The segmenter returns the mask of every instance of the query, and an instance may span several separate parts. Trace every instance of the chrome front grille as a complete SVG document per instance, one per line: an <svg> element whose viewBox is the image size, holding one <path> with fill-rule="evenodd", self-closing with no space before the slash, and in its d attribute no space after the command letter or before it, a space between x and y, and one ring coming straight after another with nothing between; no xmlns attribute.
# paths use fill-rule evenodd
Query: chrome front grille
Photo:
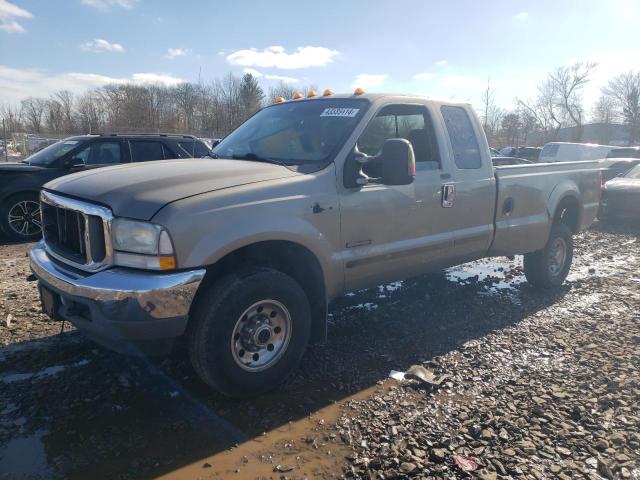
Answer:
<svg viewBox="0 0 640 480"><path fill-rule="evenodd" d="M47 251L53 258L85 271L99 271L112 263L111 234L111 225L113 218L111 211L107 208L54 194L46 191L41 191L41 202L43 237Z"/></svg>

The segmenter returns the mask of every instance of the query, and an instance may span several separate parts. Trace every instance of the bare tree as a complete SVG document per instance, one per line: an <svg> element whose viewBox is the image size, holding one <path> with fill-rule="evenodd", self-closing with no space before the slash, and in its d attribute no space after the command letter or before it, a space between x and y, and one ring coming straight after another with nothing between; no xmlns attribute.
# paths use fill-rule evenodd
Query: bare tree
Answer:
<svg viewBox="0 0 640 480"><path fill-rule="evenodd" d="M63 129L63 133L71 133L75 130L74 121L74 94L68 90L62 90L55 93L53 96L60 105L61 107Z"/></svg>
<svg viewBox="0 0 640 480"><path fill-rule="evenodd" d="M30 97L21 101L22 114L25 122L34 133L41 133L44 119L45 111L47 107L47 101L42 98Z"/></svg>
<svg viewBox="0 0 640 480"><path fill-rule="evenodd" d="M21 111L17 106L6 103L4 104L0 104L0 116L4 121L7 134L9 137L14 132L20 131L21 127Z"/></svg>
<svg viewBox="0 0 640 480"><path fill-rule="evenodd" d="M496 106L494 99L496 89L492 88L490 78L487 78L487 86L483 93L481 98L482 106L482 112L481 112L483 128L490 144L493 145L498 145L502 143L499 138L499 132L504 114L503 110Z"/></svg>
<svg viewBox="0 0 640 480"><path fill-rule="evenodd" d="M584 87L597 67L597 63L591 62L577 62L570 66L564 66L557 68L555 72L551 73L548 77L546 84L551 96L552 101L560 112L559 116L562 124L562 119L567 119L571 121L576 128L575 140L579 141L582 135L583 119L584 112L581 93Z"/></svg>
<svg viewBox="0 0 640 480"><path fill-rule="evenodd" d="M269 93L266 100L269 103L273 103L277 97L282 97L285 99L291 99L297 90L290 84L280 81L279 83L269 89Z"/></svg>
<svg viewBox="0 0 640 480"><path fill-rule="evenodd" d="M615 102L622 118L629 129L629 145L634 144L640 136L640 72L629 71L618 76L610 80L607 86L603 89L603 93L612 98Z"/></svg>
<svg viewBox="0 0 640 480"><path fill-rule="evenodd" d="M489 123L490 112L495 106L494 98L495 90L491 87L490 78L487 78L487 88L483 91L482 100L483 111L482 114L483 127L486 133L488 131Z"/></svg>

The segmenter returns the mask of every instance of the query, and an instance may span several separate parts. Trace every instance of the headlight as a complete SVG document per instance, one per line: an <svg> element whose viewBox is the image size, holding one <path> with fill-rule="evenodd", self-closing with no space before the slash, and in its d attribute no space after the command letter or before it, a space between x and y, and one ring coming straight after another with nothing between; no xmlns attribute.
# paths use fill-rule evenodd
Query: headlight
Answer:
<svg viewBox="0 0 640 480"><path fill-rule="evenodd" d="M112 243L114 251L114 260L117 265L137 268L166 270L176 268L173 246L168 232L162 226L147 222L116 218L112 224Z"/></svg>

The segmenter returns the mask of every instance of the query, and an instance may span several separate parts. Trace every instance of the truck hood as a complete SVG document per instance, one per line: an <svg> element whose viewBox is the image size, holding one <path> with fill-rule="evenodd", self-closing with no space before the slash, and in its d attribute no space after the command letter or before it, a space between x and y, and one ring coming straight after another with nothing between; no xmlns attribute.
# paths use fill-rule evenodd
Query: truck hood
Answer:
<svg viewBox="0 0 640 480"><path fill-rule="evenodd" d="M167 204L181 199L213 191L237 186L295 176L299 174L282 166L251 161L212 159L183 159L130 164L89 170L58 178L46 184L44 189L105 205L111 208L115 216L121 216L144 220L150 220L156 212Z"/></svg>
<svg viewBox="0 0 640 480"><path fill-rule="evenodd" d="M35 166L24 163L0 163L0 172L29 172L40 171L46 169L43 167Z"/></svg>

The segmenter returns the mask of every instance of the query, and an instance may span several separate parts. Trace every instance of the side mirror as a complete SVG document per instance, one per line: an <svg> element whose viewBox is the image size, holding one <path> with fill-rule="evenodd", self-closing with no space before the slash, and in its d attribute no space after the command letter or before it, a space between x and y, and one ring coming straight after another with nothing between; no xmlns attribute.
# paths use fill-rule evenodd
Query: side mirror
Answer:
<svg viewBox="0 0 640 480"><path fill-rule="evenodd" d="M220 139L216 139L212 141L212 147L211 145L212 150L214 148L221 143L221 140Z"/></svg>
<svg viewBox="0 0 640 480"><path fill-rule="evenodd" d="M382 168L382 175L381 180L384 185L407 185L413 183L416 173L415 157L412 145L408 140L400 138L387 139L384 143L381 154L377 157L381 160Z"/></svg>

